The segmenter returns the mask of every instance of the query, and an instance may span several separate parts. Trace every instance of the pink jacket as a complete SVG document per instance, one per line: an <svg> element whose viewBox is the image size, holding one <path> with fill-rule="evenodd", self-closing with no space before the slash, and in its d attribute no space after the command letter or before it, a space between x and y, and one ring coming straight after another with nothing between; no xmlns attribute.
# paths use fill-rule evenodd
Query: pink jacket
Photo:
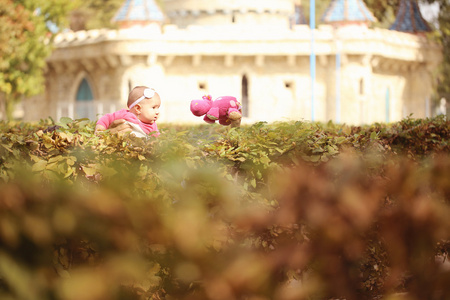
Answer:
<svg viewBox="0 0 450 300"><path fill-rule="evenodd" d="M124 119L129 122L136 124L138 124L143 131L147 134L151 132L157 132L152 135L155 136L159 136L159 132L156 123L150 124L144 123L139 120L134 114L130 112L126 109L121 109L121 110L108 114L106 114L100 118L97 122L97 125L101 125L107 129L111 124L114 120L120 119Z"/></svg>

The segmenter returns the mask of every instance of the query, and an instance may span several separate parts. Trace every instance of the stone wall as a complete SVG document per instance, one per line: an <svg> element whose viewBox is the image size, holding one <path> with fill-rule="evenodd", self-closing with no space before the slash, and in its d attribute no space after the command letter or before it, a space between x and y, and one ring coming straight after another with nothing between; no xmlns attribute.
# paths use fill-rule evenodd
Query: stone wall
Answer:
<svg viewBox="0 0 450 300"><path fill-rule="evenodd" d="M45 113L57 117L57 107L62 102L74 104L78 87L84 78L89 82L94 96L93 104L104 103L114 104L114 108L124 108L130 87L138 85L152 86L160 92L163 101L160 122L200 122L189 113L189 101L200 97L205 93L211 93L215 97L223 95L232 95L243 101L243 90L247 91L245 122L288 120L336 121L355 124L390 121L397 121L413 112L415 117L425 117L429 111L425 102L431 97L433 84L433 73L440 60L441 54L439 47L423 37L380 29L370 29L359 26L350 26L336 29L330 26L321 26L315 31L316 75L314 94L314 115L312 115L312 96L310 72L311 32L307 26L284 27L244 26L239 25L210 28L195 26L181 29L173 25L167 25L160 31L159 27L151 25L147 27L137 27L124 30L96 30L60 34L55 41L56 50L48 60L47 84L48 88L43 100L49 105ZM338 69L336 62L338 55L341 62ZM243 89L244 76L247 83L246 89Z"/></svg>

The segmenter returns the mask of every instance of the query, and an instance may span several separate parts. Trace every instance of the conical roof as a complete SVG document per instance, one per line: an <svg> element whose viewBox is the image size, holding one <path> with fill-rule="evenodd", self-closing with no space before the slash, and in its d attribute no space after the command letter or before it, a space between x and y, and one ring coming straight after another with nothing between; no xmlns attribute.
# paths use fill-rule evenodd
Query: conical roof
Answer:
<svg viewBox="0 0 450 300"><path fill-rule="evenodd" d="M394 24L389 29L399 31L413 33L427 32L432 31L432 29L422 16L417 1L413 0L401 0Z"/></svg>
<svg viewBox="0 0 450 300"><path fill-rule="evenodd" d="M164 20L164 14L154 0L126 0L121 7L114 17L112 21L116 22L126 26L125 27L138 24L143 25L151 23L162 23Z"/></svg>
<svg viewBox="0 0 450 300"><path fill-rule="evenodd" d="M322 22L327 23L333 23L337 22L344 23L367 23L374 22L377 20L362 0L332 0L330 4L321 19Z"/></svg>

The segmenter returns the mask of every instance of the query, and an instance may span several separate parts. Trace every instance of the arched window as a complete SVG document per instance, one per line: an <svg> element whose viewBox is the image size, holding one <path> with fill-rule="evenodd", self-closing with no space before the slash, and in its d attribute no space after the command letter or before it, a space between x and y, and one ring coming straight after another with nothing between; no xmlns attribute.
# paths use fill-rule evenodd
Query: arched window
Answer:
<svg viewBox="0 0 450 300"><path fill-rule="evenodd" d="M204 81L199 81L198 84L198 88L202 93L207 94L208 94L208 86L206 82Z"/></svg>
<svg viewBox="0 0 450 300"><path fill-rule="evenodd" d="M76 98L77 101L92 101L93 99L93 95L92 90L86 78L83 78L78 88Z"/></svg>
<svg viewBox="0 0 450 300"><path fill-rule="evenodd" d="M95 119L95 109L92 104L93 99L93 95L92 90L86 78L83 78L78 88L76 96L76 100L75 111L76 113L75 118L84 118Z"/></svg>
<svg viewBox="0 0 450 300"><path fill-rule="evenodd" d="M246 75L243 75L242 80L242 93L241 97L242 101L242 107L243 105L242 111L243 117L247 117L249 116L249 112L248 103L249 105L248 96L248 80Z"/></svg>
<svg viewBox="0 0 450 300"><path fill-rule="evenodd" d="M362 77L359 81L359 93L360 95L364 95L365 94L364 85L364 80Z"/></svg>

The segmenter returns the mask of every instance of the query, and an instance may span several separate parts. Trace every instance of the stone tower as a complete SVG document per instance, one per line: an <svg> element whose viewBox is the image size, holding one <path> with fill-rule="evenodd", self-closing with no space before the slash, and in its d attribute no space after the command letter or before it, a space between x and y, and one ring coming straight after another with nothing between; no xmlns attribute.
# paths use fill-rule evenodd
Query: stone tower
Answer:
<svg viewBox="0 0 450 300"><path fill-rule="evenodd" d="M182 28L192 25L206 25L211 26L218 25L243 24L247 25L252 24L277 26L275 25L289 26L290 19L295 13L295 6L296 0L229 0L225 1L221 0L164 0L165 11L172 23Z"/></svg>

